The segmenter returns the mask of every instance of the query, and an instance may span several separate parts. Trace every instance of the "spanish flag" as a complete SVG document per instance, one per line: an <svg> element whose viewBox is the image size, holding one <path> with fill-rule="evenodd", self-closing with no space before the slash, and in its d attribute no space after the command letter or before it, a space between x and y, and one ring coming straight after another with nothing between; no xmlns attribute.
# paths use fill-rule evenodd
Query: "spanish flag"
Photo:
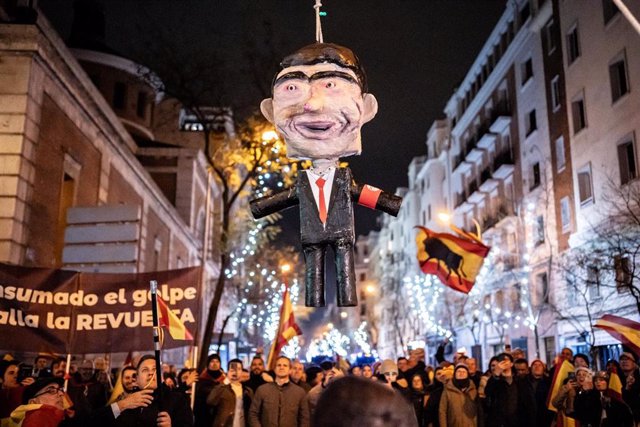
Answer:
<svg viewBox="0 0 640 427"><path fill-rule="evenodd" d="M622 400L622 395L623 387L622 382L617 372L617 369L614 365L609 372L609 380L608 387L610 395L618 400Z"/></svg>
<svg viewBox="0 0 640 427"><path fill-rule="evenodd" d="M437 233L424 227L416 226L420 230L416 238L417 250L417 257L422 271L426 274L432 274L437 276L443 284L455 290L468 294L474 285L476 276L491 248L485 245L478 239L467 233L464 238L445 233Z"/></svg>
<svg viewBox="0 0 640 427"><path fill-rule="evenodd" d="M158 294L157 299L158 304L159 324L160 327L167 327L172 338L176 340L193 340L193 337L187 329L184 324L173 311L169 309L168 305L167 305Z"/></svg>
<svg viewBox="0 0 640 427"><path fill-rule="evenodd" d="M554 375L549 391L547 402L547 407L550 411L557 412L557 427L576 427L576 420L570 417L567 417L561 410L560 412L553 406L552 402L560 391L563 385L563 381L567 378L570 372L574 372L575 368L570 362L563 360L561 364L560 363L556 364Z"/></svg>
<svg viewBox="0 0 640 427"><path fill-rule="evenodd" d="M640 323L616 316L606 314L600 319L596 320L594 326L606 330L610 335L619 340L623 344L629 347L636 355L640 355Z"/></svg>
<svg viewBox="0 0 640 427"><path fill-rule="evenodd" d="M292 338L298 335L302 335L302 331L295 321L293 310L288 287L285 287L282 304L280 312L280 317L278 330L273 342L269 355L267 365L269 370L275 369L275 363L281 351Z"/></svg>

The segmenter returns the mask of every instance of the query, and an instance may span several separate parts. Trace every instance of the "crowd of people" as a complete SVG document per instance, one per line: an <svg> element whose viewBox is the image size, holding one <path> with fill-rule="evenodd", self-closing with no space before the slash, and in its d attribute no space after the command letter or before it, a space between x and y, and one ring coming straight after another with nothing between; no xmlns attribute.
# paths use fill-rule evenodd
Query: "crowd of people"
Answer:
<svg viewBox="0 0 640 427"><path fill-rule="evenodd" d="M67 373L66 360L37 356L32 367L6 356L0 363L0 418L2 426L41 427L68 426L195 426L199 427L318 426L521 427L549 427L567 425L567 419L581 427L640 427L640 372L635 354L625 352L607 363L605 370L594 371L589 356L563 348L551 370L539 359L529 362L522 350L517 349L492 357L487 372L480 372L477 360L459 351L447 362L442 345L435 356L436 366L426 366L424 350L414 350L406 357L350 366L345 360L325 360L318 364L307 364L279 356L272 371L267 371L262 354L257 354L246 367L241 359L231 359L224 368L217 353L209 356L204 371L184 368L178 372L173 366L163 365L160 387L157 382L155 357L147 354L121 369L116 378L110 376L104 359L84 360Z"/></svg>

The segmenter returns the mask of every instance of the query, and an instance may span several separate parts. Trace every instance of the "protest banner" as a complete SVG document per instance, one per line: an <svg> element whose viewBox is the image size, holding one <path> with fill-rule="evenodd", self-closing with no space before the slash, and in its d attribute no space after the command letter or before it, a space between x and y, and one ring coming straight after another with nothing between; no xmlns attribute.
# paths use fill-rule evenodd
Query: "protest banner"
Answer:
<svg viewBox="0 0 640 427"><path fill-rule="evenodd" d="M0 349L14 351L45 351L63 353L91 353L145 351L153 349L152 330L152 315L149 286L149 280L158 281L158 293L194 336L200 318L201 302L200 267L146 273L126 274L81 273L72 271L14 266L0 263ZM190 341L174 340L166 333L163 348L172 348L190 345Z"/></svg>

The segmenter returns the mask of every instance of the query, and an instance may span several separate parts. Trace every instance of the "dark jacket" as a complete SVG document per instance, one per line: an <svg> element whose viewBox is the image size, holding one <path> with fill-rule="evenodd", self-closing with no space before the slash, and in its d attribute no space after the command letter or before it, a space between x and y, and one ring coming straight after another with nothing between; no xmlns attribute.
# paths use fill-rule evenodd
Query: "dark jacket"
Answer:
<svg viewBox="0 0 640 427"><path fill-rule="evenodd" d="M635 380L632 386L627 390L626 383L626 377L623 372L619 375L623 386L622 397L626 404L630 407L636 422L640 422L640 371L636 368L633 373Z"/></svg>
<svg viewBox="0 0 640 427"><path fill-rule="evenodd" d="M633 417L630 408L622 401L607 396L606 394L594 389L579 393L576 397L575 402L575 418L579 420L581 427L633 427ZM606 412L606 419L602 421L603 408Z"/></svg>
<svg viewBox="0 0 640 427"><path fill-rule="evenodd" d="M211 425L214 427L232 427L235 415L236 396L230 384L221 384L212 389L206 401L207 405L213 408L214 418ZM253 391L245 385L242 386L244 415L245 423L248 423L249 415L249 410L253 396Z"/></svg>
<svg viewBox="0 0 640 427"><path fill-rule="evenodd" d="M534 395L525 378L514 377L510 385L504 377L495 378L491 377L488 381L485 390L485 425L488 427L535 427L535 415L537 411Z"/></svg>
<svg viewBox="0 0 640 427"><path fill-rule="evenodd" d="M265 384L259 387L256 392L249 411L249 425L252 427L274 427L278 426L287 427L309 427L310 423L309 411L304 390L295 384L288 382L280 386L275 382Z"/></svg>
<svg viewBox="0 0 640 427"><path fill-rule="evenodd" d="M198 427L210 427L214 417L212 413L211 408L207 406L206 401L212 389L223 382L225 377L223 371L213 371L206 369L200 375L198 381L196 384L196 391L194 405L195 425Z"/></svg>
<svg viewBox="0 0 640 427"><path fill-rule="evenodd" d="M536 427L549 427L556 414L547 408L547 400L551 383L549 377L544 376L540 379L536 379L530 374L526 377L536 402Z"/></svg>
<svg viewBox="0 0 640 427"><path fill-rule="evenodd" d="M434 379L434 383L427 388L427 392L428 398L427 402L425 406L424 415L424 422L427 427L431 423L433 427L440 427L439 418L439 409L441 397L444 389L444 385L438 381Z"/></svg>
<svg viewBox="0 0 640 427"><path fill-rule="evenodd" d="M172 391L163 385L162 399L158 399L156 391L152 402L148 407L124 410L112 425L118 427L157 427L157 421L158 413L162 411L168 412L171 419L172 426L189 427L193 426L194 422L194 417L187 396L183 393Z"/></svg>

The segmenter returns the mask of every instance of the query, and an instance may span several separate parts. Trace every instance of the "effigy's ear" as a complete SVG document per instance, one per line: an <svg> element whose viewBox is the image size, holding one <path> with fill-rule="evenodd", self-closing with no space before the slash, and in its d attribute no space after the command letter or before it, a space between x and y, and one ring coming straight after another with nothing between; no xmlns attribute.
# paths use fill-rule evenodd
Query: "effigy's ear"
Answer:
<svg viewBox="0 0 640 427"><path fill-rule="evenodd" d="M363 96L363 111L362 124L366 123L373 119L376 114L378 110L378 103L375 97L372 94L366 93Z"/></svg>
<svg viewBox="0 0 640 427"><path fill-rule="evenodd" d="M263 115L269 122L273 124L274 123L273 104L273 99L271 98L267 98L262 101L260 105L260 109Z"/></svg>

